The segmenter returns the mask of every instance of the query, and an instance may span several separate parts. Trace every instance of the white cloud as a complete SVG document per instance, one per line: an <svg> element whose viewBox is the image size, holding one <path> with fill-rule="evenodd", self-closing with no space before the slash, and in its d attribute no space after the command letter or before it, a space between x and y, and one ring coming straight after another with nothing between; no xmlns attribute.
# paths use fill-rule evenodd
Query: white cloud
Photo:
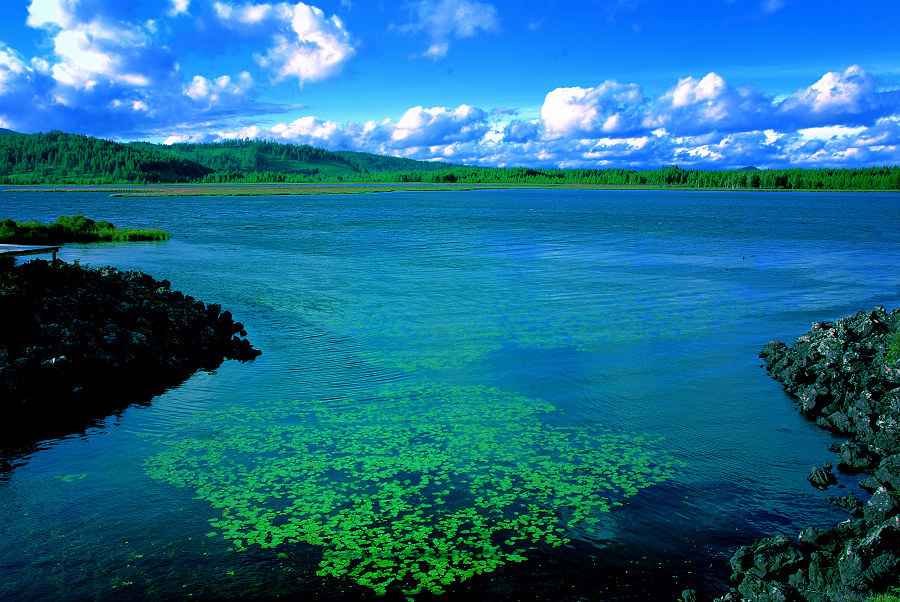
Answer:
<svg viewBox="0 0 900 602"><path fill-rule="evenodd" d="M22 78L27 77L31 70L18 53L1 42L0 43L0 96Z"/></svg>
<svg viewBox="0 0 900 602"><path fill-rule="evenodd" d="M66 28L72 25L74 9L74 4L73 0L33 0L28 8L28 17L26 22L29 26L34 27L56 26L57 27Z"/></svg>
<svg viewBox="0 0 900 602"><path fill-rule="evenodd" d="M259 65L272 71L275 81L296 77L301 85L305 82L320 80L336 74L355 53L350 34L338 16L334 15L327 18L321 9L302 3L291 5L286 3L272 4L246 4L239 6L217 1L214 6L216 14L223 23L235 30L243 33L257 31L272 32L272 45L265 54L258 53L254 56Z"/></svg>
<svg viewBox="0 0 900 602"><path fill-rule="evenodd" d="M146 87L172 68L172 61L163 57L169 53L156 47L154 40L158 34L157 23L151 19L137 25L117 18L110 8L96 2L78 2L74 0L33 0L28 8L27 25L44 30L52 41L55 59L49 66L49 71L58 84L76 90L91 90L99 84L122 84L135 87ZM72 95L64 89L57 94L66 104Z"/></svg>
<svg viewBox="0 0 900 602"><path fill-rule="evenodd" d="M546 135L550 139L568 137L589 137L611 133L625 133L634 129L642 120L646 105L646 100L643 96L640 87L635 84L623 84L610 80L594 88L573 87L569 88L558 88L548 93L541 109L541 115Z"/></svg>
<svg viewBox="0 0 900 602"><path fill-rule="evenodd" d="M453 142L478 140L488 132L487 113L479 109L466 105L461 105L452 111L442 107L425 109L420 106L409 109L392 129L391 140L399 147L438 145Z"/></svg>
<svg viewBox="0 0 900 602"><path fill-rule="evenodd" d="M239 73L236 81L226 74L213 80L199 75L194 76L191 82L184 86L183 93L193 101L206 103L210 105L218 103L225 97L236 97L245 94L253 85L253 79L247 71Z"/></svg>
<svg viewBox="0 0 900 602"><path fill-rule="evenodd" d="M169 11L169 15L176 16L182 14L187 14L190 4L190 0L171 0L171 7Z"/></svg>
<svg viewBox="0 0 900 602"><path fill-rule="evenodd" d="M877 79L857 65L853 65L842 72L829 72L809 87L798 91L783 101L777 109L782 117L791 119L799 125L809 127L844 124L851 125L870 123L886 113L900 111L900 99L897 93L887 93L879 92Z"/></svg>
<svg viewBox="0 0 900 602"><path fill-rule="evenodd" d="M444 58L448 54L450 40L472 37L479 32L491 32L499 30L499 20L496 7L490 4L465 0L419 0L408 6L414 17L413 21L401 27L401 31L408 33L422 33L430 39L429 47L420 55L428 58L437 59Z"/></svg>
<svg viewBox="0 0 900 602"><path fill-rule="evenodd" d="M771 112L772 100L749 88L735 89L729 86L723 77L712 72L698 80L693 77L680 78L676 85L656 100L650 109L645 124L650 127L662 127L675 134L695 134L705 131L716 131L725 132L754 130L764 126Z"/></svg>

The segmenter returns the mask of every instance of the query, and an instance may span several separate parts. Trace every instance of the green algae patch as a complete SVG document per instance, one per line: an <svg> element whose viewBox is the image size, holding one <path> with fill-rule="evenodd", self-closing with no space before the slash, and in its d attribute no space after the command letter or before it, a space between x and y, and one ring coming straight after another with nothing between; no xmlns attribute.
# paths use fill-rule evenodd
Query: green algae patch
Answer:
<svg viewBox="0 0 900 602"><path fill-rule="evenodd" d="M218 510L207 536L225 538L238 552L252 547L269 548L284 561L290 546L302 543L323 547L318 576L349 579L382 595L390 589L412 596L423 592L442 593L451 585L509 563L525 561L530 550L564 545L574 533L584 533L602 522L601 517L628 497L669 477L679 464L647 438L607 431L554 425L544 420L556 410L542 401L487 387L401 386L366 399L336 402L289 403L276 401L202 417L208 427L207 436L186 438L175 433L163 443L169 448L148 459L145 468L151 477L192 490Z"/></svg>

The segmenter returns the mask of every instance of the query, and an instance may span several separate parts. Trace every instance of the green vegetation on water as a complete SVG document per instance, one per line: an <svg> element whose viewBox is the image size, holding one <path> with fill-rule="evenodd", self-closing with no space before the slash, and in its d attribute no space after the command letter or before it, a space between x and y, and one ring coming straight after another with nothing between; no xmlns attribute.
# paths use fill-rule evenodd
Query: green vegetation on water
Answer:
<svg viewBox="0 0 900 602"><path fill-rule="evenodd" d="M544 402L492 388L402 385L382 391L371 398L348 400L337 408L328 403L275 401L203 415L206 436L187 436L176 431L160 442L168 448L145 462L149 476L193 491L217 510L207 537L222 537L236 550L271 549L272 557L288 562L296 547L313 545L323 549L318 576L349 580L380 594L398 590L408 596L443 593L447 587L505 565L526 560L529 553L543 547L560 547L572 538L601 539L610 537L614 524L606 514L642 489L668 479L680 465L648 437L582 427L556 425L556 408Z"/></svg>
<svg viewBox="0 0 900 602"><path fill-rule="evenodd" d="M18 221L8 218L0 220L0 244L59 244L69 242L111 242L134 241L160 241L169 239L168 233L155 229L121 229L106 221L95 221L80 215L70 217L64 215L49 224L44 224L34 221Z"/></svg>
<svg viewBox="0 0 900 602"><path fill-rule="evenodd" d="M289 184L330 183L458 184L522 186L575 186L635 188L786 190L900 190L900 166L847 169L799 169L761 170L750 168L731 170L684 169L674 166L643 170L610 168L584 169L491 168L414 160L348 151L330 151L309 146L254 140L234 140L214 143L161 145L142 142L124 144L55 131L31 135L6 133L0 137L0 185L72 184L77 185L173 183L238 184L281 183Z"/></svg>

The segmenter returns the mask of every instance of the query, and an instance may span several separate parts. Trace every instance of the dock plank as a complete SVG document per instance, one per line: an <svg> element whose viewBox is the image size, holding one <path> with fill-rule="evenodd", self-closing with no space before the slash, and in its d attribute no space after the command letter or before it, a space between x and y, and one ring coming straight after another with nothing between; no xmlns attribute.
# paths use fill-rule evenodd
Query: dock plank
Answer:
<svg viewBox="0 0 900 602"><path fill-rule="evenodd" d="M0 244L0 256L17 256L43 254L52 253L54 262L57 258L57 254L61 246L16 245L14 244Z"/></svg>

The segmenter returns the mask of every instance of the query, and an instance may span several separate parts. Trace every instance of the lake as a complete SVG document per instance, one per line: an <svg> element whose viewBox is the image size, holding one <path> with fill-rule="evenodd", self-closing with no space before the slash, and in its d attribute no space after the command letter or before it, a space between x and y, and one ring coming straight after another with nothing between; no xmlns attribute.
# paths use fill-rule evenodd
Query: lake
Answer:
<svg viewBox="0 0 900 602"><path fill-rule="evenodd" d="M734 547L776 532L794 537L806 526L832 526L848 517L826 499L860 491L855 477L840 474L841 492L816 490L805 480L812 466L834 458L827 448L837 440L800 416L780 385L766 375L757 354L771 338L791 343L812 325L881 305L894 310L900 301L900 194L832 193L506 190L296 196L123 198L78 189L66 192L0 191L0 218L51 220L62 214L109 220L118 226L167 229L169 242L65 245L58 256L65 261L143 271L204 302L219 303L243 323L260 357L246 364L231 361L79 432L3 458L0 487L0 599L103 599L199 597L339 599L488 599L621 600L675 599L685 587L721 594Z"/></svg>

